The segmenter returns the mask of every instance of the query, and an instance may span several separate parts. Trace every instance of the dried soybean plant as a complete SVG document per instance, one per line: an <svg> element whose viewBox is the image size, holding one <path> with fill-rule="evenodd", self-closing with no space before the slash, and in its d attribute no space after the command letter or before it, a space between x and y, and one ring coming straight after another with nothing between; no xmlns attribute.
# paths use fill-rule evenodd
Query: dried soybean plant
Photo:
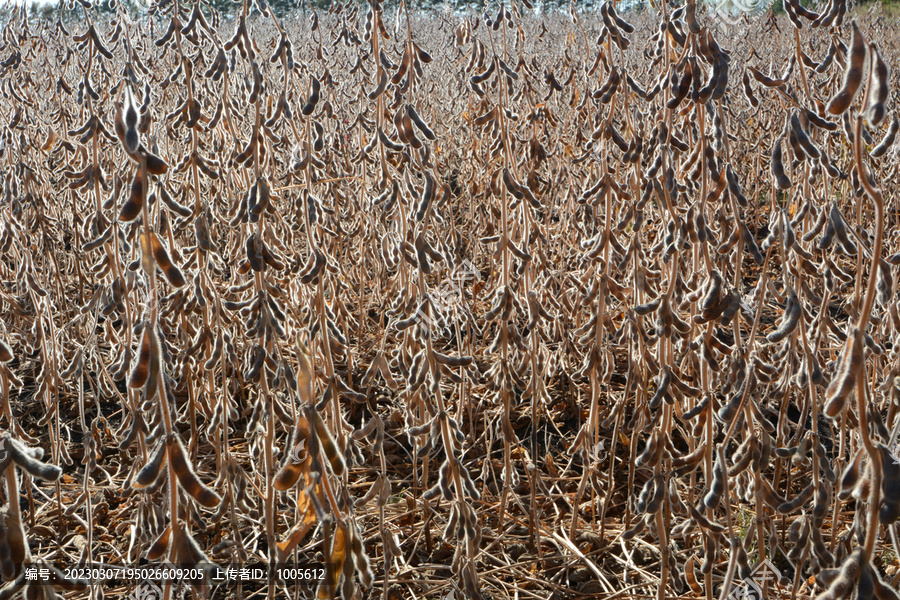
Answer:
<svg viewBox="0 0 900 600"><path fill-rule="evenodd" d="M37 20L15 9L3 27L0 231L0 418L6 423L4 595L51 595L52 587L24 586L23 565L166 562L202 567L323 563L326 577L306 590L275 577L225 586L225 595L415 596L618 595L726 597L766 559L785 577L761 583L769 597L896 597L898 361L897 224L897 98L889 67L900 54L892 24L877 13L849 18L846 2L831 0L820 12L786 1L786 18L758 17L726 29L702 3L666 4L638 13L613 4L538 13L528 2L491 5L482 13L417 12L406 6L335 4L279 17L263 2L243 2L230 20L201 2L163 1L143 15L103 16L84 0L74 7L79 22ZM95 582L58 582L75 597L130 594ZM45 441L53 467L31 449ZM211 594L210 582L196 580L196 595Z"/></svg>

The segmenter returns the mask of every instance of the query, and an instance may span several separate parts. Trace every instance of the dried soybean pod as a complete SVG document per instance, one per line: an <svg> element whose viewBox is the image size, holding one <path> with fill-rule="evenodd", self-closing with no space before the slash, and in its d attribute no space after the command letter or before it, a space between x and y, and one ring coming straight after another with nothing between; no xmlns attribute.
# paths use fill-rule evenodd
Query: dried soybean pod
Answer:
<svg viewBox="0 0 900 600"><path fill-rule="evenodd" d="M638 498L636 508L638 513L647 513L648 504L651 498L655 496L657 488L659 484L656 477L652 477L646 481Z"/></svg>
<svg viewBox="0 0 900 600"><path fill-rule="evenodd" d="M282 467L277 473L273 479L273 487L279 491L286 491L292 488L300 478L304 470L303 463L298 463L292 460L287 460Z"/></svg>
<svg viewBox="0 0 900 600"><path fill-rule="evenodd" d="M145 186L141 169L137 169L130 188L130 193L128 199L122 207L118 219L123 222L129 222L135 220L140 214L143 206L144 190Z"/></svg>
<svg viewBox="0 0 900 600"><path fill-rule="evenodd" d="M165 465L167 456L166 445L164 441L160 441L147 464L141 469L131 483L131 487L135 489L144 489L152 486L156 482L163 470L163 466Z"/></svg>
<svg viewBox="0 0 900 600"><path fill-rule="evenodd" d="M153 353L159 351L158 344L158 340L155 340L155 335L152 328L146 320L143 324L143 334L139 353L133 366L129 377L128 386L134 389L142 388L146 383L150 373Z"/></svg>
<svg viewBox="0 0 900 600"><path fill-rule="evenodd" d="M900 594L889 585L885 583L880 574L877 570L874 570L874 595L877 600L900 600Z"/></svg>
<svg viewBox="0 0 900 600"><path fill-rule="evenodd" d="M660 511L665 497L666 487L665 483L661 475L657 480L656 487L646 506L646 512L650 514L654 514Z"/></svg>
<svg viewBox="0 0 900 600"><path fill-rule="evenodd" d="M697 562L696 555L692 555L686 562L684 568L685 579L692 593L698 596L703 595L703 588L698 581L696 570L696 566Z"/></svg>
<svg viewBox="0 0 900 600"><path fill-rule="evenodd" d="M818 212L816 219L811 229L804 234L801 238L805 243L810 241L821 232L827 220L828 212L824 208Z"/></svg>
<svg viewBox="0 0 900 600"><path fill-rule="evenodd" d="M863 563L863 548L856 548L843 562L837 575L832 581L827 589L818 598L822 599L829 598L832 600L839 600L848 597L854 585L858 580Z"/></svg>
<svg viewBox="0 0 900 600"><path fill-rule="evenodd" d="M879 443L878 447L880 451L883 475L882 484L882 502L879 512L879 520L882 524L889 525L897 521L900 516L900 464L884 444Z"/></svg>
<svg viewBox="0 0 900 600"><path fill-rule="evenodd" d="M826 219L825 229L822 237L817 244L817 248L820 250L825 250L830 246L834 238L836 231L831 218L830 214ZM824 207L822 212L825 212Z"/></svg>
<svg viewBox="0 0 900 600"><path fill-rule="evenodd" d="M606 2L608 16L614 21L616 27L629 35L635 31L635 27L618 16L615 10L615 2Z"/></svg>
<svg viewBox="0 0 900 600"><path fill-rule="evenodd" d="M710 311L719 301L724 281L718 270L713 270L709 278L709 283L705 294L700 303L700 307L701 311Z"/></svg>
<svg viewBox="0 0 900 600"><path fill-rule="evenodd" d="M337 476L342 476L346 466L342 455L330 432L328 430L324 422L319 415L317 409L313 406L308 407L308 419L312 424L315 430L318 440L319 445L324 451L334 474Z"/></svg>
<svg viewBox="0 0 900 600"><path fill-rule="evenodd" d="M746 251L750 253L758 264L762 264L764 262L764 258L760 250L755 238L745 223L741 222L740 225L742 229L743 239Z"/></svg>
<svg viewBox="0 0 900 600"><path fill-rule="evenodd" d="M746 70L743 72L742 83L742 88L745 96L750 104L753 108L757 108L759 105L759 101L756 97L753 91L752 85L748 74Z"/></svg>
<svg viewBox="0 0 900 600"><path fill-rule="evenodd" d="M784 140L784 135L774 142L770 165L771 173L775 180L776 186L781 190L788 190L792 185L792 183L785 173L782 155L782 143Z"/></svg>
<svg viewBox="0 0 900 600"><path fill-rule="evenodd" d="M648 405L652 410L657 407L668 392L668 389L671 382L672 374L668 367L664 367L657 380L657 388L655 393Z"/></svg>
<svg viewBox="0 0 900 600"><path fill-rule="evenodd" d="M730 164L727 164L725 172L729 192L741 207L746 207L750 204L743 193L737 177Z"/></svg>
<svg viewBox="0 0 900 600"><path fill-rule="evenodd" d="M477 85L485 81L493 72L497 61L492 59L484 72L475 75L470 78L470 82L475 85Z"/></svg>
<svg viewBox="0 0 900 600"><path fill-rule="evenodd" d="M682 77L672 91L672 98L667 103L665 108L675 110L681 102L686 96L690 90L693 76L689 66L687 66Z"/></svg>
<svg viewBox="0 0 900 600"><path fill-rule="evenodd" d="M0 363L7 363L13 359L13 354L12 350L5 340L0 339Z"/></svg>
<svg viewBox="0 0 900 600"><path fill-rule="evenodd" d="M10 459L22 469L34 477L38 479L49 481L54 481L58 479L62 472L61 468L57 466L42 462L39 460L43 455L43 451L39 449L36 451L25 447L17 440L11 437L7 437L4 448Z"/></svg>
<svg viewBox="0 0 900 600"><path fill-rule="evenodd" d="M821 153L817 147L812 142L804 128L800 120L798 113L794 112L790 119L791 128L797 140L805 153L814 159L820 158Z"/></svg>
<svg viewBox="0 0 900 600"><path fill-rule="evenodd" d="M900 127L900 121L895 114L892 120L888 130L881 142L869 153L874 158L878 158L884 155L893 145L896 139L897 134Z"/></svg>
<svg viewBox="0 0 900 600"><path fill-rule="evenodd" d="M167 549L169 548L172 530L171 524L166 527L166 528L149 547L146 556L148 560L156 560L162 557ZM162 447L166 447L164 443Z"/></svg>
<svg viewBox="0 0 900 600"><path fill-rule="evenodd" d="M423 273L430 274L431 272L430 260L425 250L425 243L421 233L417 237L415 241L416 259Z"/></svg>
<svg viewBox="0 0 900 600"><path fill-rule="evenodd" d="M315 77L311 75L311 94L306 104L302 107L301 112L304 116L308 116L313 113L320 97L320 81Z"/></svg>
<svg viewBox="0 0 900 600"><path fill-rule="evenodd" d="M862 566L856 588L855 592L856 600L869 600L874 599L874 595L875 585L872 566L867 563Z"/></svg>
<svg viewBox="0 0 900 600"><path fill-rule="evenodd" d="M858 328L854 327L846 343L839 369L826 391L826 401L824 409L826 415L833 419L838 418L843 412L856 384L857 378L862 375L865 368L864 364L863 333Z"/></svg>
<svg viewBox="0 0 900 600"><path fill-rule="evenodd" d="M636 459L636 464L638 465L651 466L649 467L655 466L659 452L661 443L659 437L658 431L654 430L647 441L644 449Z"/></svg>
<svg viewBox="0 0 900 600"><path fill-rule="evenodd" d="M725 454L722 444L717 449L717 459L714 465L710 490L703 499L703 503L707 508L714 509L718 506L722 496L726 490L726 473Z"/></svg>
<svg viewBox="0 0 900 600"><path fill-rule="evenodd" d="M388 78L385 70L379 68L380 77L379 78L379 82L375 89L367 94L368 98L371 100L376 100L384 91L388 83Z"/></svg>
<svg viewBox="0 0 900 600"><path fill-rule="evenodd" d="M697 416L706 409L709 404L711 398L709 394L705 394L699 403L689 410L684 412L681 418L686 421L691 420Z"/></svg>
<svg viewBox="0 0 900 600"><path fill-rule="evenodd" d="M423 189L423 193L418 206L415 217L416 221L420 222L424 219L425 215L433 200L435 193L435 183L434 178L429 170L425 170L425 183Z"/></svg>
<svg viewBox="0 0 900 600"><path fill-rule="evenodd" d="M876 127L882 123L887 114L886 105L889 93L889 70L876 45L873 41L869 46L869 56L870 70L866 93L867 103L864 113L867 121L871 126Z"/></svg>
<svg viewBox="0 0 900 600"><path fill-rule="evenodd" d="M862 82L866 51L866 44L855 19L851 23L853 29L850 55L844 75L843 85L837 94L832 98L827 106L827 111L833 115L840 115L846 112L851 105Z"/></svg>
<svg viewBox="0 0 900 600"><path fill-rule="evenodd" d="M221 499L215 492L202 483L192 469L183 446L176 434L172 433L166 437L166 445L168 449L168 458L170 467L174 470L182 488L200 504L205 507L210 508L217 507Z"/></svg>
<svg viewBox="0 0 900 600"><path fill-rule="evenodd" d="M407 113L412 121L420 130L427 139L432 141L436 140L436 135L418 114L415 109L411 104L407 104Z"/></svg>
<svg viewBox="0 0 900 600"><path fill-rule="evenodd" d="M845 252L850 255L855 255L857 250L856 245L850 237L847 230L847 226L842 214L839 209L836 202L833 201L830 212L830 219L836 235Z"/></svg>
<svg viewBox="0 0 900 600"><path fill-rule="evenodd" d="M767 336L768 341L772 343L777 343L784 339L794 331L798 324L802 313L802 309L799 299L794 291L791 289L788 299L784 317L779 327Z"/></svg>
<svg viewBox="0 0 900 600"><path fill-rule="evenodd" d="M827 131L836 131L839 127L838 123L823 118L813 111L804 108L804 113L810 124L820 129Z"/></svg>
<svg viewBox="0 0 900 600"><path fill-rule="evenodd" d="M654 300L648 302L644 304L635 306L633 309L636 314L643 316L650 314L654 312L659 308L661 301L661 297L659 297Z"/></svg>
<svg viewBox="0 0 900 600"><path fill-rule="evenodd" d="M825 56L819 64L815 67L815 71L820 74L825 73L828 69L833 61L837 52L837 46L832 39L832 41Z"/></svg>
<svg viewBox="0 0 900 600"><path fill-rule="evenodd" d="M860 468L863 455L862 450L858 451L853 459L845 468L840 481L839 496L842 499L847 499L859 480L860 474Z"/></svg>
<svg viewBox="0 0 900 600"><path fill-rule="evenodd" d="M787 514L796 510L805 504L812 497L815 490L813 483L810 483L796 496L792 499L779 505L776 509L780 514Z"/></svg>
<svg viewBox="0 0 900 600"><path fill-rule="evenodd" d="M223 350L224 342L223 333L221 329L220 329L214 343L214 346L209 359L203 365L204 370L212 370L220 358Z"/></svg>
<svg viewBox="0 0 900 600"><path fill-rule="evenodd" d="M174 288L180 288L187 284L182 272L172 261L166 248L161 242L156 234L151 231L150 234L151 245L154 258L157 264L163 272L166 278Z"/></svg>

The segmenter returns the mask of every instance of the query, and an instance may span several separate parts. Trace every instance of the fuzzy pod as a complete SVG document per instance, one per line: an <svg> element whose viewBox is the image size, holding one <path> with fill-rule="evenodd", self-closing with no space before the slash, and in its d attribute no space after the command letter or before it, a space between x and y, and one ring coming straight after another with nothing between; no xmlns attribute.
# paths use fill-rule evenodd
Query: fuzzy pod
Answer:
<svg viewBox="0 0 900 600"><path fill-rule="evenodd" d="M865 117L868 123L874 127L881 125L887 114L886 104L889 96L889 87L890 73L887 65L874 42L869 44L869 57L870 69L866 92L867 104L864 110Z"/></svg>
<svg viewBox="0 0 900 600"><path fill-rule="evenodd" d="M827 110L831 115L840 115L846 112L850 107L862 82L866 53L866 43L854 19L851 24L853 29L851 47L849 58L845 72L842 86L838 92L828 103Z"/></svg>
<svg viewBox="0 0 900 600"><path fill-rule="evenodd" d="M61 475L62 471L60 467L43 462L40 460L43 456L43 450L39 449L29 449L17 440L11 437L6 437L5 442L4 449L10 459L23 470L35 478L46 481L56 481Z"/></svg>
<svg viewBox="0 0 900 600"><path fill-rule="evenodd" d="M793 332L796 328L800 320L802 313L802 309L800 301L795 292L791 290L788 297L784 317L778 328L774 331L767 335L767 340L772 343L780 342Z"/></svg>
<svg viewBox="0 0 900 600"><path fill-rule="evenodd" d="M892 120L888 130L881 142L869 153L874 158L882 157L893 145L895 143L897 134L900 129L900 121L895 114Z"/></svg>
<svg viewBox="0 0 900 600"><path fill-rule="evenodd" d="M857 251L856 245L850 237L846 222L836 202L832 202L829 218L831 219L831 223L834 228L835 234L845 252L850 255L855 255Z"/></svg>
<svg viewBox="0 0 900 600"><path fill-rule="evenodd" d="M307 411L309 421L313 426L320 446L324 452L334 474L339 477L342 475L346 468L346 464L344 458L326 425L318 413L318 410L311 406Z"/></svg>
<svg viewBox="0 0 900 600"><path fill-rule="evenodd" d="M709 491L703 499L703 504L710 509L715 509L721 500L722 495L726 492L726 469L725 452L721 444L717 450L717 458L713 468L712 480Z"/></svg>
<svg viewBox="0 0 900 600"><path fill-rule="evenodd" d="M863 334L861 330L854 327L850 336L848 337L838 371L826 391L826 398L824 412L829 418L836 419L842 414L846 407L848 401L855 388L858 377L864 376L865 366Z"/></svg>
<svg viewBox="0 0 900 600"><path fill-rule="evenodd" d="M163 471L163 467L166 463L167 454L165 442L161 441L151 455L151 457L147 464L140 470L131 483L131 487L135 489L145 489L153 486L156 482Z"/></svg>
<svg viewBox="0 0 900 600"><path fill-rule="evenodd" d="M308 116L313 113L320 98L320 81L315 77L311 76L311 93L309 98L300 111L304 116Z"/></svg>
<svg viewBox="0 0 900 600"><path fill-rule="evenodd" d="M879 443L880 458L882 466L882 501L879 512L879 520L882 524L889 525L895 523L900 517L900 464L888 447L883 444Z"/></svg>
<svg viewBox="0 0 900 600"><path fill-rule="evenodd" d="M168 452L169 467L174 471L182 488L200 504L208 508L214 508L218 506L221 499L215 492L203 484L195 473L189 462L186 451L175 433L166 437L166 445Z"/></svg>
<svg viewBox="0 0 900 600"><path fill-rule="evenodd" d="M784 141L784 135L774 142L770 163L770 170L778 189L783 190L791 189L792 184L790 178L786 175L784 167L782 145Z"/></svg>

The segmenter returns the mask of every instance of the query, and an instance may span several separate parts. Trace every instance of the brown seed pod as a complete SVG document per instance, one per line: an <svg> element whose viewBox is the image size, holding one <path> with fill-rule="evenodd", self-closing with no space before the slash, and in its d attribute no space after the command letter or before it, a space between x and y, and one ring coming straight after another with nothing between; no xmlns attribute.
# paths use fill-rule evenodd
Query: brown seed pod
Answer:
<svg viewBox="0 0 900 600"><path fill-rule="evenodd" d="M651 499L655 497L659 486L659 481L656 477L652 477L646 481L638 498L636 508L638 513L649 513L648 507Z"/></svg>
<svg viewBox="0 0 900 600"><path fill-rule="evenodd" d="M774 79L765 75L756 68L752 66L748 66L747 69L754 77L758 82L767 87L780 87L784 85L784 80L780 79Z"/></svg>
<svg viewBox="0 0 900 600"><path fill-rule="evenodd" d="M784 339L794 331L798 324L802 313L802 309L799 299L792 289L789 294L783 320L777 329L771 333L767 335L768 342L777 343Z"/></svg>
<svg viewBox="0 0 900 600"><path fill-rule="evenodd" d="M855 584L858 582L861 570L865 566L863 562L863 548L857 548L845 559L836 576L825 591L817 597L820 600L839 600L847 597L851 592Z"/></svg>
<svg viewBox="0 0 900 600"><path fill-rule="evenodd" d="M836 202L832 202L829 216L831 224L840 243L845 252L850 255L855 255L857 251L856 245L851 239L847 230L847 226L842 214Z"/></svg>
<svg viewBox="0 0 900 600"><path fill-rule="evenodd" d="M150 546L147 551L147 560L157 560L163 557L170 545L172 529L172 527L170 523ZM164 442L161 447L165 448Z"/></svg>
<svg viewBox="0 0 900 600"><path fill-rule="evenodd" d="M182 272L172 261L167 250L156 234L151 231L150 236L152 251L156 263L160 268L171 285L175 288L180 288L187 284Z"/></svg>
<svg viewBox="0 0 900 600"><path fill-rule="evenodd" d="M350 551L356 571L364 588L367 589L371 588L374 578L374 573L372 570L370 561L364 549L360 532L354 523L350 523Z"/></svg>
<svg viewBox="0 0 900 600"><path fill-rule="evenodd" d="M664 367L657 379L657 388L648 405L652 410L659 406L661 401L668 393L668 389L672 379L672 375L670 370L668 367Z"/></svg>
<svg viewBox="0 0 900 600"><path fill-rule="evenodd" d="M864 362L863 335L860 329L854 327L845 346L839 369L826 391L826 401L824 409L825 413L829 418L836 419L843 413L850 396L853 392L858 377L863 376L865 368Z"/></svg>
<svg viewBox="0 0 900 600"><path fill-rule="evenodd" d="M160 441L157 447L152 454L150 459L146 465L141 469L131 483L131 487L135 489L143 489L151 487L155 484L163 470L163 467L166 463L167 456L166 445L164 441Z"/></svg>
<svg viewBox="0 0 900 600"><path fill-rule="evenodd" d="M784 140L784 135L774 142L770 163L770 167L771 173L775 181L777 188L781 190L791 189L792 183L785 173L782 155L782 144Z"/></svg>
<svg viewBox="0 0 900 600"><path fill-rule="evenodd" d="M806 155L807 155L814 159L820 159L821 153L818 148L814 145L802 124L799 116L797 112L794 112L790 119L790 123L791 129L796 138Z"/></svg>
<svg viewBox="0 0 900 600"><path fill-rule="evenodd" d="M310 406L307 410L307 418L313 426L318 439L318 443L323 450L334 474L339 477L342 475L346 467L344 458L333 438L314 406Z"/></svg>
<svg viewBox="0 0 900 600"><path fill-rule="evenodd" d="M900 600L900 594L884 581L877 570L873 569L874 575L874 597L878 600Z"/></svg>
<svg viewBox="0 0 900 600"><path fill-rule="evenodd" d="M304 116L308 116L313 113L320 97L320 81L315 77L311 76L311 93L309 98L305 105L302 107L301 112Z"/></svg>
<svg viewBox="0 0 900 600"><path fill-rule="evenodd" d="M6 341L0 339L0 364L10 362L14 357L12 350Z"/></svg>
<svg viewBox="0 0 900 600"><path fill-rule="evenodd" d="M672 93L672 97L666 104L666 108L672 110L676 109L681 102L686 96L690 90L693 77L693 74L690 68L690 64L688 62L682 77L677 84L673 86Z"/></svg>
<svg viewBox="0 0 900 600"><path fill-rule="evenodd" d="M812 497L815 490L814 486L811 482L798 494L790 500L779 505L776 509L780 514L787 514L796 510L805 504Z"/></svg>
<svg viewBox="0 0 900 600"><path fill-rule="evenodd" d="M866 43L858 27L855 18L851 23L853 29L850 56L844 75L843 85L837 94L832 98L827 106L827 111L833 115L840 115L846 112L851 105L862 82L866 53Z"/></svg>
<svg viewBox="0 0 900 600"><path fill-rule="evenodd" d="M884 155L893 145L896 139L897 134L900 129L900 121L895 114L892 120L888 130L881 142L869 153L874 158L878 158Z"/></svg>
<svg viewBox="0 0 900 600"><path fill-rule="evenodd" d="M646 506L646 512L649 514L655 514L659 512L662 507L666 492L666 487L665 482L662 476L656 478L656 484L655 489L652 495L649 499Z"/></svg>
<svg viewBox="0 0 900 600"><path fill-rule="evenodd" d="M742 89L745 96L748 101L753 108L757 108L759 105L759 100L755 95L751 84L749 76L746 70L744 70L742 78Z"/></svg>
<svg viewBox="0 0 900 600"><path fill-rule="evenodd" d="M428 140L436 141L436 135L421 118L411 104L407 104L407 114L412 121L419 129Z"/></svg>
<svg viewBox="0 0 900 600"><path fill-rule="evenodd" d="M181 442L175 433L167 435L166 444L168 451L169 467L174 470L182 488L201 505L208 508L213 508L217 507L221 499L214 491L204 485L194 472L188 461L187 455Z"/></svg>
<svg viewBox="0 0 900 600"><path fill-rule="evenodd" d="M415 218L417 222L421 222L424 218L435 196L435 180L430 170L425 170L425 181L422 196L420 200L416 211Z"/></svg>
<svg viewBox="0 0 900 600"><path fill-rule="evenodd" d="M864 114L868 123L874 127L879 126L884 120L887 114L886 103L888 99L890 74L888 67L877 48L876 44L872 41L869 45L869 61L870 67L866 93L867 103Z"/></svg>
<svg viewBox="0 0 900 600"><path fill-rule="evenodd" d="M692 593L698 596L703 595L703 588L698 581L696 570L697 562L696 555L692 555L685 563L684 570L685 579Z"/></svg>
<svg viewBox="0 0 900 600"><path fill-rule="evenodd" d="M887 446L879 442L878 446L882 468L882 492L881 505L879 511L879 520L882 524L889 525L900 519L900 465Z"/></svg>
<svg viewBox="0 0 900 600"><path fill-rule="evenodd" d="M43 450L39 448L32 449L25 446L13 437L5 437L4 449L10 459L22 469L34 477L38 479L49 481L54 481L58 479L62 472L61 468L57 466L42 462L40 460L43 456Z"/></svg>
<svg viewBox="0 0 900 600"><path fill-rule="evenodd" d="M709 491L703 499L703 503L707 508L714 509L718 506L722 496L726 490L726 467L725 454L722 444L717 448L717 458L713 468L712 479Z"/></svg>
<svg viewBox="0 0 900 600"><path fill-rule="evenodd" d="M491 60L487 68L481 73L475 75L470 78L470 84L477 85L483 82L488 79L493 72L495 68L496 64L496 58Z"/></svg>
<svg viewBox="0 0 900 600"><path fill-rule="evenodd" d="M154 330L146 320L143 324L143 331L141 345L137 356L129 377L128 386L134 389L138 389L144 387L149 377L151 369L151 363L154 359L154 353L158 361L159 351L159 345Z"/></svg>
<svg viewBox="0 0 900 600"><path fill-rule="evenodd" d="M141 169L137 169L130 188L130 193L128 199L122 207L119 216L119 221L126 222L132 221L140 215L142 210L145 187Z"/></svg>

